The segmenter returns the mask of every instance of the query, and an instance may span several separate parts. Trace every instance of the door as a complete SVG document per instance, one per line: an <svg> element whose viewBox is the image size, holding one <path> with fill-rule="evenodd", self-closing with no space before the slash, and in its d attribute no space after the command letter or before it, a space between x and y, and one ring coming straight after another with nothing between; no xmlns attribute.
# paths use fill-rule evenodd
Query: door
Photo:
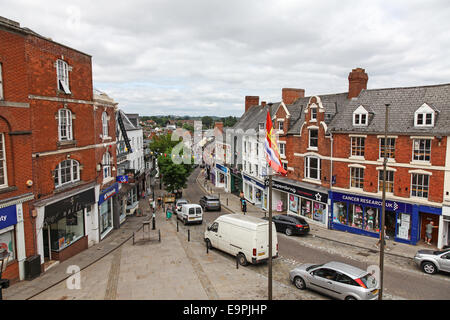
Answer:
<svg viewBox="0 0 450 320"><path fill-rule="evenodd" d="M339 295L336 291L335 286L336 271L328 268L320 268L313 271L311 281L312 288L325 294L329 295L333 297L339 297Z"/></svg>
<svg viewBox="0 0 450 320"><path fill-rule="evenodd" d="M394 240L396 234L395 230L396 224L396 213L392 211L387 211L386 209L386 220L385 224L386 228L386 235L390 238L388 239Z"/></svg>
<svg viewBox="0 0 450 320"><path fill-rule="evenodd" d="M354 291L355 289L358 285L355 281L348 276L341 273L337 272L335 284L335 288L336 296L341 299L345 299L347 294L350 292Z"/></svg>
<svg viewBox="0 0 450 320"><path fill-rule="evenodd" d="M421 240L424 240L426 232L426 226L429 222L433 221L434 222L434 226L439 226L439 215L432 214L426 213L420 213L421 227L420 234L421 236ZM431 243L435 245L437 245L438 235L438 228L433 228L432 234L432 238Z"/></svg>

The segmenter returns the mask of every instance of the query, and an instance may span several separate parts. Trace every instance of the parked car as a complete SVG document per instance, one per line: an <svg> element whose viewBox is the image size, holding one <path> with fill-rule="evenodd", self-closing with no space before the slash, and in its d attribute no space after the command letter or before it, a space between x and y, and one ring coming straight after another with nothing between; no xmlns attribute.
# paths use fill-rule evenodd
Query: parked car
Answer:
<svg viewBox="0 0 450 320"><path fill-rule="evenodd" d="M277 232L282 232L289 236L294 234L298 234L303 235L309 233L310 229L309 224L303 218L295 216L289 215L285 215L281 214L279 215L275 215L271 218L275 224ZM262 218L268 220L268 217Z"/></svg>
<svg viewBox="0 0 450 320"><path fill-rule="evenodd" d="M414 257L415 262L425 273L429 274L433 274L439 271L443 271L450 272L450 248L445 250L438 251L428 250L419 250Z"/></svg>
<svg viewBox="0 0 450 320"><path fill-rule="evenodd" d="M303 264L291 270L289 276L291 281L298 289L302 290L309 288L335 298L345 300L374 300L378 298L378 293L379 289L376 279L368 272L350 265L338 262L329 262L325 264Z"/></svg>
<svg viewBox="0 0 450 320"><path fill-rule="evenodd" d="M202 224L203 218L203 211L200 205L196 204L184 204L183 206L182 204L181 212L177 214L177 219L182 220L185 225L189 223L197 223Z"/></svg>
<svg viewBox="0 0 450 320"><path fill-rule="evenodd" d="M221 209L221 205L220 200L218 197L212 196L204 196L200 199L199 203L205 211L213 210L217 210L220 211Z"/></svg>
<svg viewBox="0 0 450 320"><path fill-rule="evenodd" d="M181 210L181 209L184 204L188 204L189 203L188 200L184 199L178 199L176 202L176 209L175 214L179 215L177 214L182 211Z"/></svg>
<svg viewBox="0 0 450 320"><path fill-rule="evenodd" d="M216 248L237 257L239 264L246 266L249 263L256 264L267 261L269 257L269 252L268 221L258 218L250 216L245 216L241 214L227 214L219 217L207 228L204 235L204 239L208 248ZM272 224L272 257L278 257L278 246L277 235L274 224Z"/></svg>

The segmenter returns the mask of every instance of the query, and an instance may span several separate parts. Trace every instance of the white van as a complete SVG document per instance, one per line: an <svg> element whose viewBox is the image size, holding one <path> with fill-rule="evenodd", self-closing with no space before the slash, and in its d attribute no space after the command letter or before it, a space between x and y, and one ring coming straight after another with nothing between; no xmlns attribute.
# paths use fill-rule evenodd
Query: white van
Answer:
<svg viewBox="0 0 450 320"><path fill-rule="evenodd" d="M219 217L209 226L205 232L204 239L208 248L216 248L237 257L240 264L245 265L248 263L257 264L268 260L269 256L269 252L268 221L258 218L250 216L246 216L241 214L227 214ZM275 259L278 255L278 245L276 228L274 223L272 223L272 254Z"/></svg>
<svg viewBox="0 0 450 320"><path fill-rule="evenodd" d="M202 207L198 204L185 204L181 207L181 211L177 214L177 219L182 220L185 225L188 223L197 223L202 224L203 218L203 212Z"/></svg>

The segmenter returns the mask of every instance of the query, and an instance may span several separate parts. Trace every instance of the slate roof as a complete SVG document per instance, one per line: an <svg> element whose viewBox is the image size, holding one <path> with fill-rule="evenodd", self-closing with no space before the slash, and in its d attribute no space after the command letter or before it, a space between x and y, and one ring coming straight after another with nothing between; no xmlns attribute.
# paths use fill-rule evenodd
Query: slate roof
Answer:
<svg viewBox="0 0 450 320"><path fill-rule="evenodd" d="M385 124L385 104L389 102L389 120L388 133L393 134L450 135L450 84L442 84L427 86L392 88L367 90L363 90L357 98L353 98L349 102L332 122L328 127L331 132L343 132L383 133ZM422 128L414 127L414 114L417 109L421 107L424 103L428 104L432 109L436 110L435 123L434 127ZM369 116L369 122L367 127L359 127L353 126L353 112L361 105L374 113Z"/></svg>
<svg viewBox="0 0 450 320"><path fill-rule="evenodd" d="M270 114L272 117L278 108L281 102L276 102L278 103L273 103L271 109L267 103L264 107L260 105L251 106L241 117L237 123L231 128L235 130L241 129L245 132L246 130L251 129L255 129L257 132L260 123L265 123L268 110L270 109Z"/></svg>

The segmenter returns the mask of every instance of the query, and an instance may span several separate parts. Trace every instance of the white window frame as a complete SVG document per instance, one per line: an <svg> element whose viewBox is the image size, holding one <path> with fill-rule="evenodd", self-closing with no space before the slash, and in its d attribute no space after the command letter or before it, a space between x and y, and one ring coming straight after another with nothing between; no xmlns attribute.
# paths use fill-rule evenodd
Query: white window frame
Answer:
<svg viewBox="0 0 450 320"><path fill-rule="evenodd" d="M277 120L278 125L277 127L279 131L284 131L284 120Z"/></svg>
<svg viewBox="0 0 450 320"><path fill-rule="evenodd" d="M359 189L363 189L364 187L364 181L365 169L361 167L350 167L350 188ZM362 186L355 186L353 185L353 181L357 182ZM362 171L362 175L361 173Z"/></svg>
<svg viewBox="0 0 450 320"><path fill-rule="evenodd" d="M0 133L0 138L1 146L0 150L1 154L0 161L0 170L4 171L3 172L3 178L4 180L2 184L0 184L0 188L7 187L8 185L7 166L6 150L5 145L4 133Z"/></svg>
<svg viewBox="0 0 450 320"><path fill-rule="evenodd" d="M431 147L432 143L431 139L413 139L412 150L412 161L416 161L425 162L429 163L431 160ZM425 158L425 157L428 152L428 156L429 158L428 160L424 159L425 160L417 159L415 158L416 154L416 148L415 149L416 142L417 140L419 144L419 148L417 150L420 154L421 149L422 150L420 145L422 140L424 143L425 141L425 146L423 149L424 153L423 157ZM426 143L427 145L429 142L429 148L427 149Z"/></svg>
<svg viewBox="0 0 450 320"><path fill-rule="evenodd" d="M317 118L318 110L317 106L310 106L310 121L313 122L317 122Z"/></svg>
<svg viewBox="0 0 450 320"><path fill-rule="evenodd" d="M305 157L305 178L315 180L321 181L321 159L317 157L309 156L307 157ZM313 168L317 170L317 176L316 178L311 176L311 159L316 159L317 161L317 167L315 168Z"/></svg>
<svg viewBox="0 0 450 320"><path fill-rule="evenodd" d="M72 141L73 139L73 128L72 123L73 115L70 109L64 108L58 110L58 135L59 141ZM63 118L67 119L66 123L63 124L62 121ZM65 130L65 134L63 134L63 129Z"/></svg>
<svg viewBox="0 0 450 320"><path fill-rule="evenodd" d="M69 83L69 66L66 61L64 61L60 59L58 59L56 64L57 74L57 88L67 94L71 94Z"/></svg>
<svg viewBox="0 0 450 320"><path fill-rule="evenodd" d="M102 114L102 132L103 138L108 137L108 116L107 112L104 111Z"/></svg>
<svg viewBox="0 0 450 320"><path fill-rule="evenodd" d="M411 176L411 197L419 198L428 199L429 193L430 179L430 175L426 174L412 173ZM413 195L413 186L414 176L417 176L417 178L419 181L419 176L421 176L421 183L423 184L418 184L418 181L417 182L415 185L421 187L421 191L423 195L425 188L426 190L427 197L421 196L415 195ZM425 186L424 182L426 176L427 182L428 182L426 186Z"/></svg>
<svg viewBox="0 0 450 320"><path fill-rule="evenodd" d="M55 176L55 180L57 177L58 181L58 182L55 181L55 187L59 187L76 182L80 180L80 166L78 161L72 159L68 159L59 163L56 168L54 172ZM67 182L62 183L62 170L61 166L63 163L67 163L68 161L70 164L70 180L66 181ZM76 175L76 178L73 177Z"/></svg>
<svg viewBox="0 0 450 320"><path fill-rule="evenodd" d="M111 171L111 155L108 151L104 153L102 159L103 178L104 179L106 179L111 177L112 176Z"/></svg>
<svg viewBox="0 0 450 320"><path fill-rule="evenodd" d="M389 147L391 146L391 144L387 145L389 146L388 150L387 154L388 153L387 159L395 159L395 152L396 142L396 138L388 137L387 140L389 142L393 140L394 142L393 147ZM384 156L382 150L382 140L384 140L384 137L380 138L379 139L379 159L384 159ZM391 149L392 151L393 157L390 157L389 155ZM386 148L386 143L385 145L385 150Z"/></svg>
<svg viewBox="0 0 450 320"><path fill-rule="evenodd" d="M429 106L425 103L420 107L420 108L415 111L414 118L414 126L417 127L434 127L435 119L435 111ZM427 123L427 115L431 115L431 123ZM419 121L419 114L421 117L421 121Z"/></svg>
<svg viewBox="0 0 450 320"><path fill-rule="evenodd" d="M285 152L286 152L285 148L285 146L286 148L285 143L278 143L278 147L280 156L284 157L286 156ZM283 146L282 148L280 147ZM283 149L283 153L282 151Z"/></svg>
<svg viewBox="0 0 450 320"><path fill-rule="evenodd" d="M3 77L2 64L0 61L0 100L4 100L3 81Z"/></svg>
<svg viewBox="0 0 450 320"><path fill-rule="evenodd" d="M365 151L365 137L361 137L353 136L352 138L351 136L351 141L350 145L351 149L350 155L353 157L363 157L364 159ZM355 151L360 151L358 152L362 154L354 154L353 139L356 139ZM363 142L363 143L360 142L364 141Z"/></svg>
<svg viewBox="0 0 450 320"><path fill-rule="evenodd" d="M319 129L315 128L311 128L310 130L309 128L309 133L308 146L309 148L313 148L317 149L318 147L319 133ZM311 131L316 131L317 133L316 144L317 144L316 146L312 146L311 143Z"/></svg>
<svg viewBox="0 0 450 320"><path fill-rule="evenodd" d="M395 171L393 170L386 170L386 192L389 193L394 193L394 183L395 175L394 177ZM378 192L382 192L383 184L383 170L378 170ZM392 191L389 191L389 185L393 186L392 187ZM388 179L390 178L389 175L391 175L392 179L393 180Z"/></svg>
<svg viewBox="0 0 450 320"><path fill-rule="evenodd" d="M368 124L369 113L361 104L353 113L353 126L367 126ZM364 119L363 117L364 115Z"/></svg>

